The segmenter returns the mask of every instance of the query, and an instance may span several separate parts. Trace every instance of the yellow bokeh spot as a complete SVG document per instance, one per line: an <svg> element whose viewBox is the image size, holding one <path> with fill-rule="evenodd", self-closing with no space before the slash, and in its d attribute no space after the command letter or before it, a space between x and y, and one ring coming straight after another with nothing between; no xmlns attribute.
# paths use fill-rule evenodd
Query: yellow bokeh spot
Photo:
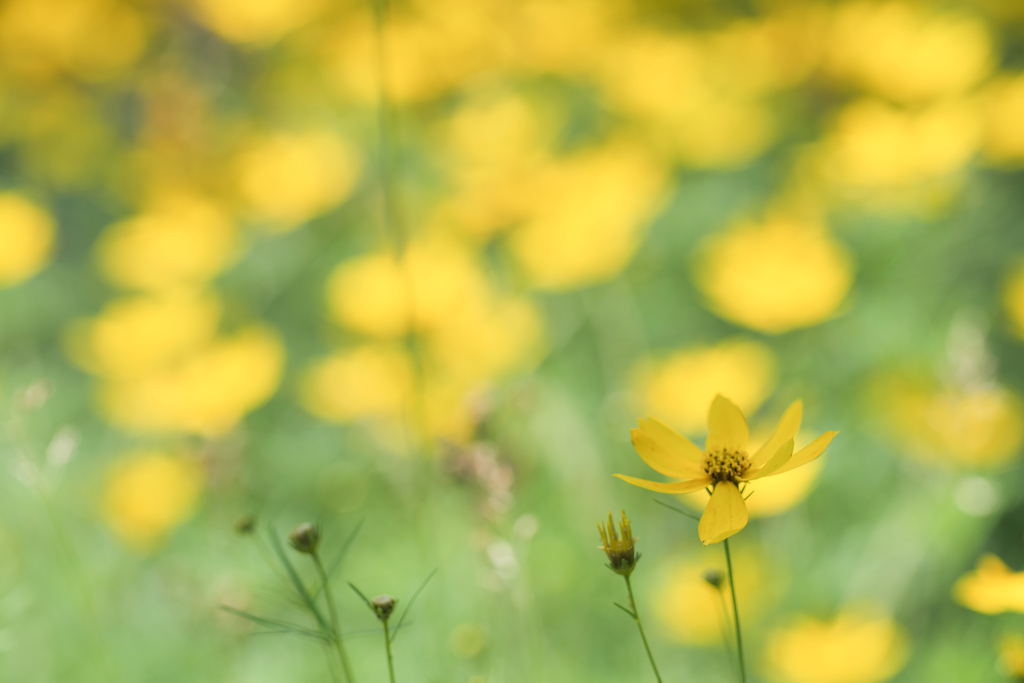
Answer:
<svg viewBox="0 0 1024 683"><path fill-rule="evenodd" d="M634 371L636 392L643 402L647 413L662 420L686 433L698 433L706 427L708 407L718 393L727 395L747 414L754 413L774 389L777 375L775 358L768 347L758 342L741 339L731 339L712 346L682 349L662 358L640 362Z"/></svg>
<svg viewBox="0 0 1024 683"><path fill-rule="evenodd" d="M976 569L966 574L957 581L953 589L953 597L958 603L975 611L986 614L999 614L1005 612L1013 612L1024 613L1024 572L1014 572L1000 559L994 555L987 555L981 558Z"/></svg>
<svg viewBox="0 0 1024 683"><path fill-rule="evenodd" d="M929 381L915 380L898 375L878 378L871 388L871 398L876 410L894 437L906 446L910 454L927 461L972 467L992 467L1001 465L1016 457L1024 440L1024 403L1008 389L998 385L984 385L962 388L942 388Z"/></svg>
<svg viewBox="0 0 1024 683"><path fill-rule="evenodd" d="M0 193L0 260L0 287L10 287L27 279L39 271L49 260L55 238L55 228L53 219L46 210L16 192Z"/></svg>
<svg viewBox="0 0 1024 683"><path fill-rule="evenodd" d="M690 560L673 562L665 566L659 574L657 591L658 601L652 606L654 616L666 629L670 637L680 643L703 646L722 645L723 631L730 618L732 606L726 583L721 594L704 580L703 575L707 570L716 570L724 575L726 570L724 558L708 559L702 562ZM744 623L759 621L777 594L778 585L772 586L771 581L778 578L770 576L763 558L741 550L733 560L745 569L736 575L737 583L736 589L741 598Z"/></svg>
<svg viewBox="0 0 1024 683"><path fill-rule="evenodd" d="M819 324L834 314L845 298L853 282L853 261L846 249L832 238L824 228L812 222L779 216L760 223L742 222L705 240L694 270L694 280L714 312L724 318L758 330L775 333Z"/></svg>
<svg viewBox="0 0 1024 683"><path fill-rule="evenodd" d="M178 293L121 298L108 303L96 318L75 320L67 330L66 345L69 354L76 363L90 372L109 379L125 379L136 378L166 366L201 347L214 337L220 320L222 308L220 301L212 294Z"/></svg>
<svg viewBox="0 0 1024 683"><path fill-rule="evenodd" d="M909 651L908 640L902 628L888 617L876 616L855 608L847 608L832 620L819 620L803 617L771 634L766 649L766 657L772 679L784 683L879 683L896 675L905 665Z"/></svg>
<svg viewBox="0 0 1024 683"><path fill-rule="evenodd" d="M1019 124L1024 118L1024 74L1007 75L995 81L988 87L982 100L985 120L984 152L991 161L1002 165L1018 167L1024 163L1024 128Z"/></svg>
<svg viewBox="0 0 1024 683"><path fill-rule="evenodd" d="M127 543L143 548L149 547L187 519L192 513L203 484L203 475L195 463L183 458L152 451L140 451L129 454L114 466L109 473L103 499L103 515L114 531Z"/></svg>
<svg viewBox="0 0 1024 683"><path fill-rule="evenodd" d="M849 105L840 111L833 129L824 142L824 166L826 175L841 186L869 190L911 187L919 183L941 179L958 171L971 160L980 143L982 130L980 111L974 101L957 101L945 102L914 111L899 109L878 101L862 100Z"/></svg>
<svg viewBox="0 0 1024 683"><path fill-rule="evenodd" d="M0 9L0 63L16 73L31 77L49 77L63 71L88 80L106 80L121 73L141 56L147 40L147 27L138 10L129 3L112 0L9 0Z"/></svg>
<svg viewBox="0 0 1024 683"><path fill-rule="evenodd" d="M660 208L667 179L666 171L639 147L623 142L615 142L593 149L582 151L554 162L541 172L532 189L535 215L512 231L508 243L512 253L534 285L544 289L561 290L579 287L609 279L622 271L632 258L643 238L646 226Z"/></svg>
<svg viewBox="0 0 1024 683"><path fill-rule="evenodd" d="M186 195L176 195L158 200L151 210L106 228L96 244L96 256L102 272L113 283L126 288L156 291L204 284L230 265L238 246L237 229L228 216L217 206L204 200Z"/></svg>
<svg viewBox="0 0 1024 683"><path fill-rule="evenodd" d="M1000 649L1000 660L1005 672L1019 679L1024 677L1024 635L1018 634L1007 635L1002 641Z"/></svg>
<svg viewBox="0 0 1024 683"><path fill-rule="evenodd" d="M338 352L313 364L306 372L301 389L303 406L311 413L324 419L342 422L368 418L389 418L400 419L411 403L415 385L415 376L411 359L401 349L388 346L367 345Z"/></svg>
<svg viewBox="0 0 1024 683"><path fill-rule="evenodd" d="M232 42L247 44L261 44L275 41L291 31L315 19L325 5L324 0L192 0L194 11L198 19L219 35Z"/></svg>
<svg viewBox="0 0 1024 683"><path fill-rule="evenodd" d="M285 350L277 335L268 329L254 326L223 338L167 368L132 380L104 382L99 389L100 411L116 425L139 432L186 432L204 435L218 435L229 431L249 412L267 401L277 389L283 369Z"/></svg>
<svg viewBox="0 0 1024 683"><path fill-rule="evenodd" d="M827 62L832 71L875 93L898 102L919 102L962 94L986 77L994 65L992 40L983 22L974 17L949 13L932 13L912 2L857 2L841 7L836 14L834 28L829 45Z"/></svg>
<svg viewBox="0 0 1024 683"><path fill-rule="evenodd" d="M252 140L241 152L236 161L239 192L252 216L266 223L270 229L279 231L290 230L333 207L349 196L358 178L360 163L353 146L330 131L311 131L302 133L279 133Z"/></svg>
<svg viewBox="0 0 1024 683"><path fill-rule="evenodd" d="M389 253L371 254L354 258L341 264L332 272L327 284L327 305L332 318L341 325L362 333L385 338L401 336L414 329L422 331L438 327L462 307L478 305L489 289L486 279L474 256L467 250L451 242L417 242L408 247L399 262Z"/></svg>

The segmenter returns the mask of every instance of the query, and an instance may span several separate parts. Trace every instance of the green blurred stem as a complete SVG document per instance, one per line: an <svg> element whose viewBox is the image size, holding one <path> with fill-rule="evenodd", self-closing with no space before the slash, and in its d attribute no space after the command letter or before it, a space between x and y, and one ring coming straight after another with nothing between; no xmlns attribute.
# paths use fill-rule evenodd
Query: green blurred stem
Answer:
<svg viewBox="0 0 1024 683"><path fill-rule="evenodd" d="M728 575L731 594L732 598L738 659L740 671L740 677L741 683L746 683L746 675L744 655L738 606L735 587L734 576L731 558L730 548L728 539L724 539L724 544Z"/></svg>
<svg viewBox="0 0 1024 683"><path fill-rule="evenodd" d="M647 640L635 602L631 585L630 577L628 575L624 577L627 588L630 609L631 609L650 663L655 676L658 683L663 683Z"/></svg>
<svg viewBox="0 0 1024 683"><path fill-rule="evenodd" d="M393 658L391 648L391 637L388 619L382 620L385 640L385 643L390 683L395 683L395 676L393 664Z"/></svg>
<svg viewBox="0 0 1024 683"><path fill-rule="evenodd" d="M354 679L342 642L338 616L329 580L318 552L313 552L312 556L322 583L328 606L329 615L333 632L332 637L343 671L345 679L348 683L352 683Z"/></svg>

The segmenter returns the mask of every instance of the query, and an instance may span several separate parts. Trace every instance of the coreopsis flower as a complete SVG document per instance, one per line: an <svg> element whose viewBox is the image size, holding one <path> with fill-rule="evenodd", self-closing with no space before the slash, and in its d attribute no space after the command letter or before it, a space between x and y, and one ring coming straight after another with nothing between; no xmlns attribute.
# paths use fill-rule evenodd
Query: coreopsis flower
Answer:
<svg viewBox="0 0 1024 683"><path fill-rule="evenodd" d="M788 407L769 440L754 452L749 449L749 429L740 408L720 394L712 401L709 413L709 433L703 450L655 418L640 419L638 428L631 430L632 443L643 460L659 473L681 480L673 482L650 481L619 474L614 475L628 483L657 492L679 494L709 489L712 493L698 525L699 536L705 545L722 541L743 529L749 520L742 489L747 482L790 471L818 458L838 432L828 431L794 454L794 439L799 429L802 417L802 402L797 400Z"/></svg>

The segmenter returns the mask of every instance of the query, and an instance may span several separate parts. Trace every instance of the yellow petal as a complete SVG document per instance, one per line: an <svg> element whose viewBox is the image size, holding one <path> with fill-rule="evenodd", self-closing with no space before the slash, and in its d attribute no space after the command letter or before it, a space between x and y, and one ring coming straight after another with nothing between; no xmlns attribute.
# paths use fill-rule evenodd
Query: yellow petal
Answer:
<svg viewBox="0 0 1024 683"><path fill-rule="evenodd" d="M794 443L792 437L782 445L771 459L765 465L757 469L751 467L749 471L753 473L742 478L749 481L765 477L775 473L789 462L793 455Z"/></svg>
<svg viewBox="0 0 1024 683"><path fill-rule="evenodd" d="M839 432L837 431L829 431L820 436L810 444L793 455L793 457L784 465L773 473L775 474L781 474L789 471L813 461L821 455L832 440Z"/></svg>
<svg viewBox="0 0 1024 683"><path fill-rule="evenodd" d="M774 432L770 438L751 458L751 469L756 469L765 463L777 453L779 448L788 440L794 439L799 429L802 418L802 401L797 400L790 405L781 418Z"/></svg>
<svg viewBox="0 0 1024 683"><path fill-rule="evenodd" d="M707 486L711 483L711 479L708 475L699 479L676 482L656 482L627 476L619 474L613 475L630 484L656 492L677 494L694 492Z"/></svg>
<svg viewBox="0 0 1024 683"><path fill-rule="evenodd" d="M639 427L631 430L632 443L640 456L650 467L667 476L687 479L703 477L705 473L702 466L703 452L694 444L657 420L650 418L639 420Z"/></svg>
<svg viewBox="0 0 1024 683"><path fill-rule="evenodd" d="M709 432L706 443L706 450L722 449L739 451L746 450L749 438L749 430L745 419L739 408L733 402L718 394L712 402L709 412Z"/></svg>
<svg viewBox="0 0 1024 683"><path fill-rule="evenodd" d="M704 545L717 543L733 535L743 529L747 525L748 517L745 503L740 492L734 483L727 481L717 483L698 525L699 536Z"/></svg>

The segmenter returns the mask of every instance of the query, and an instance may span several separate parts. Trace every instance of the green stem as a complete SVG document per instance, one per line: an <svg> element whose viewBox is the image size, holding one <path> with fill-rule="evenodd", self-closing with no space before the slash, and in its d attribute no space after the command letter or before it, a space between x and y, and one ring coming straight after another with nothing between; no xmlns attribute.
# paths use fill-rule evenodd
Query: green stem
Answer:
<svg viewBox="0 0 1024 683"><path fill-rule="evenodd" d="M746 674L739 613L736 595L734 576L728 539L724 539L724 544L727 566L728 576L732 599L735 626L735 630L741 683L746 683Z"/></svg>
<svg viewBox="0 0 1024 683"><path fill-rule="evenodd" d="M391 636L390 634L388 621L386 618L383 622L383 626L385 639L385 643L390 683L395 683L395 677L391 647Z"/></svg>
<svg viewBox="0 0 1024 683"><path fill-rule="evenodd" d="M328 606L329 615L333 632L332 639L342 667L345 679L348 683L352 683L354 679L342 642L341 634L337 612L329 580L318 553L314 552L312 556L322 583Z"/></svg>
<svg viewBox="0 0 1024 683"><path fill-rule="evenodd" d="M655 662L644 631L642 624L635 602L629 576L624 576L627 588L630 608L632 611L644 646L654 674L658 683L662 683L661 677Z"/></svg>

